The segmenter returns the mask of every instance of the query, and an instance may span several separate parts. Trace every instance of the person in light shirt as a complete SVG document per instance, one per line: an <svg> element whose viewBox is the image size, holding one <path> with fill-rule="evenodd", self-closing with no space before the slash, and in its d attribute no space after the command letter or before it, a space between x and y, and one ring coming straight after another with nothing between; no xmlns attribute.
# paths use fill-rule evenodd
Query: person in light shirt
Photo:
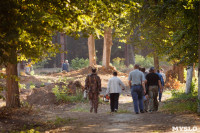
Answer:
<svg viewBox="0 0 200 133"><path fill-rule="evenodd" d="M124 84L117 76L117 72L113 72L113 77L110 79L109 80L107 88L106 95L110 95L110 104L111 112L117 112L118 108L119 98L119 96L122 91L123 90L125 89L125 85Z"/></svg>

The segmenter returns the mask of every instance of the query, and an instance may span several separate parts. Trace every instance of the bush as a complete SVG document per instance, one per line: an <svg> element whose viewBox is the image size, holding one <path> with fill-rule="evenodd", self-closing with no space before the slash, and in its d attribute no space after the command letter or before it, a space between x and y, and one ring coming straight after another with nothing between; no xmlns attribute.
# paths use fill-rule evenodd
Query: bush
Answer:
<svg viewBox="0 0 200 133"><path fill-rule="evenodd" d="M76 94L77 95L71 95L70 96L71 92L66 86L61 87L64 89L59 88L57 85L52 89L52 92L55 94L57 101L68 102L82 102L84 101L83 94L81 91L77 91Z"/></svg>
<svg viewBox="0 0 200 133"><path fill-rule="evenodd" d="M79 59L78 57L74 59L71 61L71 67L76 70L79 69L89 66L89 59L85 59L81 58Z"/></svg>
<svg viewBox="0 0 200 133"><path fill-rule="evenodd" d="M141 66L142 67L148 68L154 66L154 62L152 57L145 57L145 58L141 55L137 55L136 53L135 58L135 63Z"/></svg>
<svg viewBox="0 0 200 133"><path fill-rule="evenodd" d="M113 59L113 64L111 64L117 68L115 69L121 70L126 68L125 64L124 63L125 59L124 58L120 58L118 57Z"/></svg>
<svg viewBox="0 0 200 133"><path fill-rule="evenodd" d="M184 87L177 89L179 90L172 89L174 90L171 90L172 97L168 100L166 102L161 108L161 110L165 112L176 113L197 113L197 106L198 102L197 95L198 95L197 90L196 83L193 87L194 89L190 94L186 94L185 92L185 88ZM192 84L194 84L193 82Z"/></svg>

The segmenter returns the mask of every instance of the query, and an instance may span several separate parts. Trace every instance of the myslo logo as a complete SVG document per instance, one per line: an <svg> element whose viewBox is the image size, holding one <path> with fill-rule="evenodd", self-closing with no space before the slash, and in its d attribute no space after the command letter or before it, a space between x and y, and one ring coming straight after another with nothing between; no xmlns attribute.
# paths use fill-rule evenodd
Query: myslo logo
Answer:
<svg viewBox="0 0 200 133"><path fill-rule="evenodd" d="M195 126L192 127L188 126L172 126L172 131L180 131L193 132L197 131L199 129Z"/></svg>

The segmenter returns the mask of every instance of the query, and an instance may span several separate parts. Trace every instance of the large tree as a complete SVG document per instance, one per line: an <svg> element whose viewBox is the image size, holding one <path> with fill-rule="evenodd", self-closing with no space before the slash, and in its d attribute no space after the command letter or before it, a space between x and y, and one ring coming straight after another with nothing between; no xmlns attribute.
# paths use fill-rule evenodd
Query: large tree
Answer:
<svg viewBox="0 0 200 133"><path fill-rule="evenodd" d="M53 34L58 31L69 34L70 34L71 36L72 32L76 33L80 32L78 26L83 24L79 20L79 16L83 15L91 14L90 10L81 10L85 8L78 3L86 2L84 0L74 1L62 0L64 1L56 0L49 1L47 0L36 0L32 1L28 0L18 0L20 1L12 0L0 1L0 4L0 60L0 64L4 64L6 67L6 79L7 83L6 100L6 106L11 107L20 107L17 73L17 62L23 59L31 59L34 61L40 60L42 57L47 56L51 54L55 54L59 49L59 45L53 44L51 42Z"/></svg>

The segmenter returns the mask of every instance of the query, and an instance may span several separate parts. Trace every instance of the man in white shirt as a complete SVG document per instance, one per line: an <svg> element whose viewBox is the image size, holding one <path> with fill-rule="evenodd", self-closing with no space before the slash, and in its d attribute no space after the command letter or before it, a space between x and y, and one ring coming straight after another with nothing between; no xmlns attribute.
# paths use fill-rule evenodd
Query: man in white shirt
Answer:
<svg viewBox="0 0 200 133"><path fill-rule="evenodd" d="M113 77L110 79L109 80L107 88L106 95L110 94L110 104L111 112L117 112L118 108L118 106L119 96L122 91L121 87L123 87L123 91L125 89L125 85L123 83L117 76L117 72L113 72Z"/></svg>

